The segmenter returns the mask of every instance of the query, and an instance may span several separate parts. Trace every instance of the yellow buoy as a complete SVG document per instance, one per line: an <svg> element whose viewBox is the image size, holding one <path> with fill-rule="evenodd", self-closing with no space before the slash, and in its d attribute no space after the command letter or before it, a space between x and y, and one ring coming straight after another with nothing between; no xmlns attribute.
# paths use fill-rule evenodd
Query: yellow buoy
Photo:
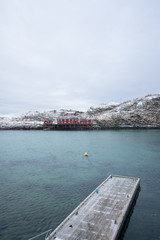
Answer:
<svg viewBox="0 0 160 240"><path fill-rule="evenodd" d="M87 151L85 154L84 152L84 156L88 156L88 155Z"/></svg>

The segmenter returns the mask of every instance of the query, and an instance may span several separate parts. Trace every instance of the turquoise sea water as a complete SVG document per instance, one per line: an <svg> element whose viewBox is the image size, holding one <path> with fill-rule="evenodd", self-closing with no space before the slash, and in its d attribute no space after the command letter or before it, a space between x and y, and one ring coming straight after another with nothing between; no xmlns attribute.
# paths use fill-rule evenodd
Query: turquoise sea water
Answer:
<svg viewBox="0 0 160 240"><path fill-rule="evenodd" d="M0 240L25 240L51 228L54 229L72 210L106 178L111 174L140 177L141 179L141 190L135 206L127 229L124 236L124 240L149 240L160 239L160 130L106 130L102 131L0 131ZM88 152L88 157L83 156L84 152Z"/></svg>

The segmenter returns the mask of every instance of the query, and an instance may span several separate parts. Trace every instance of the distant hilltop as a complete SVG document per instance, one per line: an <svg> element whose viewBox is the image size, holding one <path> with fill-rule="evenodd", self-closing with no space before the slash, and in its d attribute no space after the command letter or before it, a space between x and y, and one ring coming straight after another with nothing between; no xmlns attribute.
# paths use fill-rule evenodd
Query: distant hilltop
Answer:
<svg viewBox="0 0 160 240"><path fill-rule="evenodd" d="M0 117L0 130L11 129L28 129L26 130L33 129L43 129L43 124L45 120L53 121L51 122L56 122L56 119L60 117L66 118L69 117L76 117L86 119L91 119L93 124L92 129L96 128L100 129L117 128L160 128L160 94L153 95L148 95L144 97L135 99L121 103L112 103L95 106L90 107L90 109L85 112L80 111L76 110L71 110L62 109L58 111L54 110L42 112L36 111L29 112L23 115L16 117L8 118Z"/></svg>
<svg viewBox="0 0 160 240"><path fill-rule="evenodd" d="M135 99L121 103L121 104L114 103L101 105L102 106L91 107L87 112L90 117L95 120L97 125L101 128L160 128L160 94L156 94L154 95L148 95L144 97Z"/></svg>

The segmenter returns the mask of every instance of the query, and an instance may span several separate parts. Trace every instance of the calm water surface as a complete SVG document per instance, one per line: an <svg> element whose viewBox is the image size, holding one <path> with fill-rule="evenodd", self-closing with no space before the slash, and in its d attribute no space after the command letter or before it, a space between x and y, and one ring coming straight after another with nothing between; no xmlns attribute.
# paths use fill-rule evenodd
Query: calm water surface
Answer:
<svg viewBox="0 0 160 240"><path fill-rule="evenodd" d="M25 240L51 228L54 229L72 210L106 178L111 174L140 177L141 179L141 190L135 206L126 232L124 236L124 240L149 240L160 239L160 130L106 130L102 131L0 131L0 240ZM84 152L90 153L87 158L83 156Z"/></svg>

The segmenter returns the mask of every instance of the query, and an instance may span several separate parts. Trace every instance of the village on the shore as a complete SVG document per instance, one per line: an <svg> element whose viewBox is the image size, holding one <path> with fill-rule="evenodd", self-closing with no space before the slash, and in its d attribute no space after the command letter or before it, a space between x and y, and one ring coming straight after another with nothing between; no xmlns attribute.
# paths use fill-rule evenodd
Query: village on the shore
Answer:
<svg viewBox="0 0 160 240"><path fill-rule="evenodd" d="M11 117L0 115L0 130L29 130L36 129L34 130L49 129L55 130L64 129L106 129L113 128L117 129L122 128L160 128L160 94L153 95L148 95L144 97L131 100L121 103L113 103L103 104L95 106L90 107L90 109L86 111L83 111L68 109L53 110L40 112L41 111L31 111L25 114L18 116Z"/></svg>

